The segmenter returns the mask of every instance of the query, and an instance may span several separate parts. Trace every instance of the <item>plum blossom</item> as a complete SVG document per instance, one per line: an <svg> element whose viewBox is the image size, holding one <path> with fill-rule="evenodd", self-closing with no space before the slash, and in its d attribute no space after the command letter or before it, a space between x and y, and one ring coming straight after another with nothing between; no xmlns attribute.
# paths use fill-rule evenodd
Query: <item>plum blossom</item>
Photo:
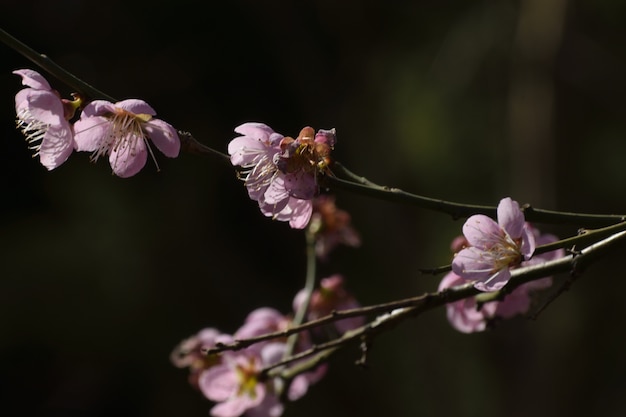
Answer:
<svg viewBox="0 0 626 417"><path fill-rule="evenodd" d="M280 337L258 342L239 350L225 350L221 352L208 354L207 350L215 348L219 345L228 345L238 340L243 340L288 329L292 326L292 320L289 315L284 315L272 307L260 307L249 313L240 327L232 335L223 333L214 328L206 328L179 343L170 356L171 361L176 367L189 369L189 383L199 389L205 397L215 403L210 412L213 417L234 417L245 414L250 417L279 417L284 411L283 400L295 401L305 395L311 385L316 383L323 378L327 370L327 364L320 364L293 377L287 387L285 381L279 377L270 378L261 371L282 361L287 354L287 337ZM298 341L289 353L296 354L312 346L309 335L306 331L299 333ZM287 366L300 363L296 361Z"/></svg>
<svg viewBox="0 0 626 417"><path fill-rule="evenodd" d="M250 198L258 202L261 212L266 216L279 221L287 221L292 228L301 229L308 225L312 213L312 198L319 193L317 175L322 172L326 172L330 163L330 152L334 146L335 140L334 130L320 130L316 133L311 127L305 127L297 138L285 137L263 123L247 122L235 128L235 132L241 134L228 144L228 152L231 158L231 163L242 168L240 175L248 191Z"/></svg>
<svg viewBox="0 0 626 417"><path fill-rule="evenodd" d="M219 343L229 343L233 341L233 337L227 334L222 333L213 327L200 330L198 333L180 342L171 353L170 358L173 365L179 368L188 368L190 372L189 377L189 381L192 386L198 387L198 377L201 372L217 364L221 363L221 358L216 354L208 355L204 351L214 347Z"/></svg>
<svg viewBox="0 0 626 417"><path fill-rule="evenodd" d="M474 297L464 299L446 304L446 310L448 321L454 328L460 332L466 333L479 332L485 330L489 319L493 317L497 308L497 301L484 303L479 307ZM451 271L446 274L439 285L438 291L442 291L446 289L467 283L464 279Z"/></svg>
<svg viewBox="0 0 626 417"><path fill-rule="evenodd" d="M250 350L245 350L241 352L224 352L222 363L208 369L200 374L198 381L199 387L205 397L217 403L211 410L211 415L215 417L235 417L241 415L247 410L258 406L264 401L266 394L266 385L259 380L259 374L263 366L260 354Z"/></svg>
<svg viewBox="0 0 626 417"><path fill-rule="evenodd" d="M360 307L360 305L353 295L346 290L344 286L344 280L341 275L336 274L329 277L321 279L319 288L313 291L310 298L308 312L307 316L308 320L314 320L330 314L334 311L347 310ZM364 324L365 320L363 316L358 316L340 320L334 322L335 329L341 334L361 326ZM300 306L305 300L306 291L303 289L298 292L295 297L293 303L293 307L296 312Z"/></svg>
<svg viewBox="0 0 626 417"><path fill-rule="evenodd" d="M249 348L235 352L224 352L222 362L202 372L198 380L198 386L205 397L216 403L209 413L215 417L236 417L245 413L250 416L266 416L277 417L283 414L284 406L279 399L280 391L285 387L280 379L266 380L261 376L261 372L265 367L278 363L283 357L286 347L285 343L279 342L271 342L262 345L260 349ZM298 375L293 379L287 391L287 399L294 401L306 394L309 385L317 381L320 376L319 372L313 371Z"/></svg>
<svg viewBox="0 0 626 417"><path fill-rule="evenodd" d="M244 321L244 323L234 334L235 339L241 339L250 338L264 334L287 329L291 325L291 320L274 308L270 307L260 307L249 313Z"/></svg>
<svg viewBox="0 0 626 417"><path fill-rule="evenodd" d="M361 243L360 237L356 230L351 226L351 221L349 213L336 207L334 197L329 195L319 195L313 201L313 212L309 227L315 237L315 249L317 257L322 260L327 260L329 254L334 248L340 244L344 244L353 247L358 247Z"/></svg>
<svg viewBox="0 0 626 417"><path fill-rule="evenodd" d="M27 69L13 70L13 74L21 76L23 85L28 86L16 93L15 106L17 117L17 126L25 136L30 149L34 151L34 157L38 156L41 164L49 170L56 168L68 159L74 148L74 143L72 127L69 122L80 103L80 98L73 101L61 99L58 92L52 89L49 83L42 75L35 71Z"/></svg>
<svg viewBox="0 0 626 417"><path fill-rule="evenodd" d="M76 147L77 151L85 151L92 152L91 160L95 161L103 155L107 155L114 174L121 177L129 177L135 175L144 167L149 151L156 165L156 160L148 142L149 138L165 156L173 158L178 156L180 149L180 140L176 131L171 125L159 119L154 118L156 112L146 102L136 99L127 99L114 104L103 100L94 100L83 109L80 119L74 124Z"/></svg>
<svg viewBox="0 0 626 417"><path fill-rule="evenodd" d="M475 287L482 291L493 291L502 288L511 278L510 269L519 266L522 261L530 260L535 248L535 239L532 232L525 222L523 213L520 208L518 203L507 197L501 200L497 209L498 223L484 215L474 215L467 219L463 227L463 233L469 245L456 254L452 263L452 270L458 275L467 280L475 281Z"/></svg>
<svg viewBox="0 0 626 417"><path fill-rule="evenodd" d="M465 333L470 333L483 331L503 319L508 319L528 312L532 303L534 293L552 286L552 277L546 277L541 279L528 282L519 286L501 300L478 303L475 298L471 297L446 304L447 319L456 330ZM520 267L538 264L563 257L565 253L563 249L558 249L553 251L536 255L532 259L520 262ZM459 285L466 284L466 280L452 271L445 275L439 286L439 291ZM526 222L526 227L531 231L538 246L547 244L557 241L557 237L551 234L542 234L535 228ZM459 250L468 243L463 236L454 239L452 247Z"/></svg>

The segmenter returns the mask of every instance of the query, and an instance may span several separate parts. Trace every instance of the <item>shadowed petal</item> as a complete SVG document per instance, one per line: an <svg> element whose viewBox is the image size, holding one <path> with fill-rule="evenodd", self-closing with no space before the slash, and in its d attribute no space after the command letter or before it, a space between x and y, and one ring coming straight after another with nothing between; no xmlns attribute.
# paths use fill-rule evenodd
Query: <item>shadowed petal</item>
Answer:
<svg viewBox="0 0 626 417"><path fill-rule="evenodd" d="M144 125L144 130L155 145L162 153L168 157L173 158L178 157L180 150L180 140L176 131L170 124L158 119L153 119Z"/></svg>
<svg viewBox="0 0 626 417"><path fill-rule="evenodd" d="M73 151L74 144L72 138L72 134L70 126L66 123L64 127L51 128L47 131L42 141L39 151L39 156L41 164L49 170L51 170L59 166L67 160Z"/></svg>
<svg viewBox="0 0 626 417"><path fill-rule="evenodd" d="M511 279L511 274L509 268L503 268L483 282L476 282L474 285L475 288L481 291L489 292L498 290L502 288Z"/></svg>
<svg viewBox="0 0 626 417"><path fill-rule="evenodd" d="M125 178L135 175L144 167L147 160L147 150L143 139L138 138L134 140L130 139L119 143L117 147L112 150L109 157L109 161L114 173L120 177Z"/></svg>

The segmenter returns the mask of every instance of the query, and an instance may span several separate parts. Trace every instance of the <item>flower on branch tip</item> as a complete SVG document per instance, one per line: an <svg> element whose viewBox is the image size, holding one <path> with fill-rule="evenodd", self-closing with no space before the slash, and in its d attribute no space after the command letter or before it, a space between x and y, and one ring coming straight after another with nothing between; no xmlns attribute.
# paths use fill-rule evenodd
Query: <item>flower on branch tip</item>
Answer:
<svg viewBox="0 0 626 417"><path fill-rule="evenodd" d="M49 83L42 75L35 71L27 69L21 69L12 72L22 77L22 83L27 87L17 93L15 99L15 106L17 118L17 126L25 136L30 149L34 151L34 157L38 156L41 164L50 171L66 161L71 154L74 147L73 131L69 121L73 116L76 109L80 106L81 101L78 97L73 101L62 99L57 91L52 89Z"/></svg>
<svg viewBox="0 0 626 417"><path fill-rule="evenodd" d="M169 124L153 117L157 114L146 102L136 99L127 99L114 104L103 100L94 100L83 109L80 119L74 125L76 150L92 152L91 160L95 162L102 155L108 155L109 161L114 174L120 177L129 177L138 173L145 165L149 152L158 169L158 164L150 146L148 139L166 156L173 158L178 156L180 149L180 140L176 130Z"/></svg>
<svg viewBox="0 0 626 417"><path fill-rule="evenodd" d="M481 291L493 291L502 288L511 278L510 269L519 266L521 262L530 259L535 249L535 239L532 232L525 222L524 215L517 202L508 197L501 200L497 209L498 222L484 215L474 215L467 219L463 227L463 233L469 246L459 251L454 257L452 264L452 270L458 275L467 280L475 281L475 287Z"/></svg>
<svg viewBox="0 0 626 417"><path fill-rule="evenodd" d="M518 315L527 313L531 306L534 296L538 291L546 289L552 285L552 277L545 277L538 280L527 282L519 286L499 300L478 303L475 297L471 297L446 304L447 318L451 325L457 330L464 333L480 332L495 325L499 320L508 319ZM561 248L553 251L539 254L526 261L520 262L520 267L538 264L564 257L566 252ZM452 271L445 275L439 286L439 291L467 283L465 279ZM543 245L558 241L557 237L551 234L542 234L535 228L526 222L526 227L531 231L537 245ZM461 250L460 245L467 242L463 236L455 238L451 246L456 249Z"/></svg>
<svg viewBox="0 0 626 417"><path fill-rule="evenodd" d="M309 225L309 229L315 237L315 249L317 257L323 260L327 259L328 255L337 245L342 244L353 247L358 247L361 243L360 237L356 230L351 226L351 219L349 213L336 207L334 197L329 195L320 195L313 199L313 212Z"/></svg>
<svg viewBox="0 0 626 417"><path fill-rule="evenodd" d="M250 198L258 202L261 212L265 215L279 221L288 221L292 228L302 229L308 225L312 212L312 199L319 193L318 176L329 172L330 154L336 141L335 130L320 130L316 133L311 127L304 127L296 139L285 137L263 123L247 122L235 128L235 132L241 134L229 142L228 151L233 165L241 167L240 175L248 191Z"/></svg>

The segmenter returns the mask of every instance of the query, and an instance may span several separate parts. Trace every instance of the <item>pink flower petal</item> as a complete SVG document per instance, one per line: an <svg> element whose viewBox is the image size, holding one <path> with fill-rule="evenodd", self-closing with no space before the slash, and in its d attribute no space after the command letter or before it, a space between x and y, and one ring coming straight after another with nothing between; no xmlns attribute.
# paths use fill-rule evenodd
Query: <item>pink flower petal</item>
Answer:
<svg viewBox="0 0 626 417"><path fill-rule="evenodd" d="M134 138L131 140L126 140L119 144L110 152L109 161L114 173L120 177L125 178L136 175L144 166L147 160L147 150L143 139L138 138Z"/></svg>
<svg viewBox="0 0 626 417"><path fill-rule="evenodd" d="M289 192L285 189L284 182L285 184L284 176L279 174L274 179L270 184L266 190L264 194L264 202L270 205L274 204L278 204L288 199L289 199Z"/></svg>
<svg viewBox="0 0 626 417"><path fill-rule="evenodd" d="M65 122L62 103L56 95L48 91L41 90L25 89L27 93L15 98L22 101L18 104L16 110L19 114L20 109L25 108L27 109L32 120L36 120L49 125L58 126L63 122Z"/></svg>
<svg viewBox="0 0 626 417"><path fill-rule="evenodd" d="M530 259L536 248L534 235L528 227L524 226L521 234L522 242L520 250L525 260Z"/></svg>
<svg viewBox="0 0 626 417"><path fill-rule="evenodd" d="M141 114L147 114L152 116L156 115L155 110L148 104L145 101L137 99L128 99L115 103L115 107L128 111L136 115Z"/></svg>
<svg viewBox="0 0 626 417"><path fill-rule="evenodd" d="M227 401L237 390L239 385L239 381L236 373L225 364L221 364L212 367L202 372L199 377L198 384L200 389L205 396L207 398L213 401Z"/></svg>
<svg viewBox="0 0 626 417"><path fill-rule="evenodd" d="M269 142L270 138L275 132L268 126L266 124L254 122L249 122L241 125L235 128L234 131L242 135L247 136L259 141Z"/></svg>
<svg viewBox="0 0 626 417"><path fill-rule="evenodd" d="M258 201L259 207L261 211L265 216L274 218L280 221L285 221L289 219L289 217L285 218L284 211L287 210L291 213L291 209L287 207L290 200L291 199L287 198L275 204L269 204L264 201L262 197Z"/></svg>
<svg viewBox="0 0 626 417"><path fill-rule="evenodd" d="M293 379L289 388L288 393L288 397L290 401L294 401L303 397L307 393L309 385L309 381L305 374L300 374Z"/></svg>
<svg viewBox="0 0 626 417"><path fill-rule="evenodd" d="M454 273L468 280L477 280L485 278L491 275L494 265L492 259L485 259L483 251L475 247L469 247L460 251L454 258L451 265Z"/></svg>
<svg viewBox="0 0 626 417"><path fill-rule="evenodd" d="M96 116L94 117L80 118L74 125L75 134L74 139L77 152L78 151L88 151L92 152L98 150L101 146L104 140L107 138L110 127L109 122L104 117Z"/></svg>
<svg viewBox="0 0 626 417"><path fill-rule="evenodd" d="M59 166L67 160L73 151L74 143L72 139L72 133L69 124L65 123L65 125L61 127L49 128L42 141L39 153L40 163L49 170L51 170Z"/></svg>
<svg viewBox="0 0 626 417"><path fill-rule="evenodd" d="M503 268L491 276L487 279L483 281L479 281L474 284L474 287L480 291L489 292L498 290L504 287L511 277L511 274L509 268Z"/></svg>
<svg viewBox="0 0 626 417"><path fill-rule="evenodd" d="M524 215L517 202L508 197L501 200L498 206L497 211L498 223L507 233L514 240L518 239L522 237L522 232L525 222Z"/></svg>
<svg viewBox="0 0 626 417"><path fill-rule="evenodd" d="M289 173L284 175L284 187L292 197L300 199L312 199L317 193L317 183L315 177L312 173L308 173L300 171L294 173Z"/></svg>
<svg viewBox="0 0 626 417"><path fill-rule="evenodd" d="M310 220L312 213L312 202L309 200L299 200L290 198L290 205L293 210L289 223L290 227L296 229L304 229L308 224ZM295 203L291 203L292 200L295 200Z"/></svg>
<svg viewBox="0 0 626 417"><path fill-rule="evenodd" d="M483 250L490 248L494 244L499 241L503 233L499 225L492 219L484 215L479 214L469 217L463 226L463 233L470 245Z"/></svg>
<svg viewBox="0 0 626 417"><path fill-rule="evenodd" d="M178 156L180 151L180 140L176 131L171 125L159 119L153 119L143 125L143 128L147 135L161 152L167 157L174 158Z"/></svg>
<svg viewBox="0 0 626 417"><path fill-rule="evenodd" d="M83 119L95 116L102 116L114 112L115 108L114 104L109 102L105 100L94 100L86 105L82 110L80 118Z"/></svg>
<svg viewBox="0 0 626 417"><path fill-rule="evenodd" d="M503 300L499 302L495 314L504 319L508 319L520 314L523 314L527 312L531 304L531 300L526 287L522 285L506 296Z"/></svg>
<svg viewBox="0 0 626 417"><path fill-rule="evenodd" d="M481 308L477 310L477 305L475 300L473 297L466 299L446 304L446 312L449 323L457 330L463 333L470 333L482 331L486 329L487 322L494 314L497 306L497 302L491 302L483 304ZM439 291L452 287L466 283L466 280L450 271L442 280L439 286Z"/></svg>
<svg viewBox="0 0 626 417"><path fill-rule="evenodd" d="M259 154L266 150L267 146L263 143L248 136L241 136L232 140L228 145L228 152L231 157L231 163L234 165L244 166L249 164L254 163Z"/></svg>
<svg viewBox="0 0 626 417"><path fill-rule="evenodd" d="M26 69L14 70L13 73L22 77L22 84L35 89L41 90L45 90L52 91L51 87L47 80L40 74L34 70Z"/></svg>

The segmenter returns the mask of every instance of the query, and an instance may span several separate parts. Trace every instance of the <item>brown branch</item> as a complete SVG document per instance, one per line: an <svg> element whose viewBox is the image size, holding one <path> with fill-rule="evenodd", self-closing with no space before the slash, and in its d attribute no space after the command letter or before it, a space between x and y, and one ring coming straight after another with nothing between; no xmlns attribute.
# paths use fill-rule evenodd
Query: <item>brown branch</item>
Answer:
<svg viewBox="0 0 626 417"><path fill-rule="evenodd" d="M415 317L424 312L457 300L475 295L479 292L470 283L433 293L427 293L421 296L410 299L413 305L397 308L356 329L347 332L338 338L311 348L264 369L262 373L270 377L280 377L289 379L300 373L313 369L323 360L330 356L334 351L352 342L366 338L370 340L377 335L409 317ZM525 283L558 273L569 271L573 276L578 276L592 263L605 253L609 249L626 242L626 231L622 231L587 247L576 254L571 254L562 258L535 265L517 269L511 271L512 278L505 288L508 292ZM295 362L299 362L290 368L284 367Z"/></svg>

